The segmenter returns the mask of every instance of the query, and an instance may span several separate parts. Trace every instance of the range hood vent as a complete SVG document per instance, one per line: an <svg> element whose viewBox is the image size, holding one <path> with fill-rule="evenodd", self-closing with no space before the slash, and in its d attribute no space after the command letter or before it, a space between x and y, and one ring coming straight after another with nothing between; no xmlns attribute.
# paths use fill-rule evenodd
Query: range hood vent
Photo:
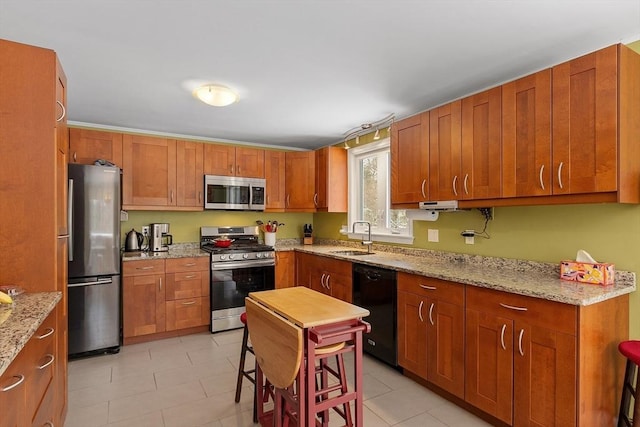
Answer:
<svg viewBox="0 0 640 427"><path fill-rule="evenodd" d="M451 200L449 201L429 201L419 202L419 209L423 210L427 210L437 212L449 212L458 210L458 200Z"/></svg>

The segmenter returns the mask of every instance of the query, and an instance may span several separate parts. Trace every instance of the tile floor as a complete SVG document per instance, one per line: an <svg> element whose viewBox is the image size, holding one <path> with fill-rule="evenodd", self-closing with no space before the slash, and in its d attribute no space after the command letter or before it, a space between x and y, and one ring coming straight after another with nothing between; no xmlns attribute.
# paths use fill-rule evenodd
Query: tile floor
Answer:
<svg viewBox="0 0 640 427"><path fill-rule="evenodd" d="M241 402L235 405L234 399L237 369L242 335L241 329L214 334L204 333L123 347L119 354L98 356L70 361L69 366L69 408L65 427L88 427L97 426L120 427L252 427L252 387L246 380ZM451 426L477 427L489 425L374 359L365 356L363 377L364 385L364 426L440 427Z"/></svg>

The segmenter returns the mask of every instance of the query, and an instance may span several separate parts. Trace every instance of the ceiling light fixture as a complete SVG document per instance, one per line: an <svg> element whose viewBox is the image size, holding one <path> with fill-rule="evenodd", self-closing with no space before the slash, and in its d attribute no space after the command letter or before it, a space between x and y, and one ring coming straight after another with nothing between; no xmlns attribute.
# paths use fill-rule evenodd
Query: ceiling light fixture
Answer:
<svg viewBox="0 0 640 427"><path fill-rule="evenodd" d="M235 103L238 99L238 95L229 88L225 86L214 84L207 84L197 88L193 91L193 95L205 103L209 105L221 107Z"/></svg>
<svg viewBox="0 0 640 427"><path fill-rule="evenodd" d="M373 140L379 140L380 138L380 133L378 128L376 128L375 135L374 133Z"/></svg>
<svg viewBox="0 0 640 427"><path fill-rule="evenodd" d="M373 123L366 123L345 132L343 142L345 149L349 149L350 147L347 141L354 139L357 146L360 142L360 136L371 133L373 128L375 127L375 132L372 138L375 142L381 138L380 132L380 128L387 129L387 133L386 137L390 137L391 133L391 126L395 120L395 114L391 114L386 117Z"/></svg>

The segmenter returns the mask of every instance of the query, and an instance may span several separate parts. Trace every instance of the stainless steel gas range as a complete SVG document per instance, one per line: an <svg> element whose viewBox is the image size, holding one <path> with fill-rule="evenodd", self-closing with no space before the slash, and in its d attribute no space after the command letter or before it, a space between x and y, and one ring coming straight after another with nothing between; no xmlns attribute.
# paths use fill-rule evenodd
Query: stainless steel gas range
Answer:
<svg viewBox="0 0 640 427"><path fill-rule="evenodd" d="M210 296L211 308L211 332L215 332L242 327L240 316L244 311L245 297L251 292L274 289L275 281L275 253L273 247L261 244L258 239L259 231L257 226L233 226L229 227L200 227L200 238L201 248L211 254ZM233 241L229 247L216 247L215 240L225 236Z"/></svg>

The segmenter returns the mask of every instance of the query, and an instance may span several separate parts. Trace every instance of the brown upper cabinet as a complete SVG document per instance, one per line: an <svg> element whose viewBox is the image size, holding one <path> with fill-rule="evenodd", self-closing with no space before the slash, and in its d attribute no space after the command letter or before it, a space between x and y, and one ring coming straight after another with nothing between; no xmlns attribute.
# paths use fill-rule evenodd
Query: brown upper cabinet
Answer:
<svg viewBox="0 0 640 427"><path fill-rule="evenodd" d="M392 123L391 131L391 143L390 147L391 159L391 204L397 207L403 206L415 208L417 203L429 199L429 113L427 112Z"/></svg>
<svg viewBox="0 0 640 427"><path fill-rule="evenodd" d="M185 207L195 207L202 208L204 204L203 195L204 182L203 173L203 144L198 142L176 141L176 163L177 197L177 205Z"/></svg>
<svg viewBox="0 0 640 427"><path fill-rule="evenodd" d="M158 206L176 206L177 202L176 171L176 141L171 139L125 134L123 138L123 207L128 210L133 207Z"/></svg>
<svg viewBox="0 0 640 427"><path fill-rule="evenodd" d="M502 127L503 137L502 148L503 164L502 171L503 197L517 197L551 195L551 69L547 69L506 84L502 86Z"/></svg>
<svg viewBox="0 0 640 427"><path fill-rule="evenodd" d="M69 128L69 163L75 163L92 165L98 159L103 159L122 167L123 165L123 155L122 134L120 133L88 129Z"/></svg>
<svg viewBox="0 0 640 427"><path fill-rule="evenodd" d="M214 144L204 144L204 174L210 175L233 176L256 178L265 178L265 168L264 164L265 156L264 150L260 149L245 147L236 147L232 145Z"/></svg>
<svg viewBox="0 0 640 427"><path fill-rule="evenodd" d="M462 112L461 101L458 100L429 111L430 124L429 143L429 199L434 201L443 200L456 200L462 198L461 161L462 150L461 135L461 116Z"/></svg>
<svg viewBox="0 0 640 427"><path fill-rule="evenodd" d="M286 197L285 193L286 189L285 155L285 151L265 150L265 168L266 190L266 203L265 210L269 212L284 212Z"/></svg>
<svg viewBox="0 0 640 427"><path fill-rule="evenodd" d="M501 87L497 87L462 99L462 151L461 155L462 167L461 181L454 190L464 199L484 199L501 197L502 192L501 172L502 168L501 151L502 138L501 125L502 121L501 112Z"/></svg>
<svg viewBox="0 0 640 427"><path fill-rule="evenodd" d="M325 147L315 151L316 171L316 176L314 202L317 211L328 212L347 212L347 197L348 189L347 166L347 151L341 147Z"/></svg>
<svg viewBox="0 0 640 427"><path fill-rule="evenodd" d="M315 168L315 151L301 151L299 152L286 152L285 158L286 188L285 204L287 211L300 212L315 212L315 207L314 199L315 193L315 181L316 177Z"/></svg>

